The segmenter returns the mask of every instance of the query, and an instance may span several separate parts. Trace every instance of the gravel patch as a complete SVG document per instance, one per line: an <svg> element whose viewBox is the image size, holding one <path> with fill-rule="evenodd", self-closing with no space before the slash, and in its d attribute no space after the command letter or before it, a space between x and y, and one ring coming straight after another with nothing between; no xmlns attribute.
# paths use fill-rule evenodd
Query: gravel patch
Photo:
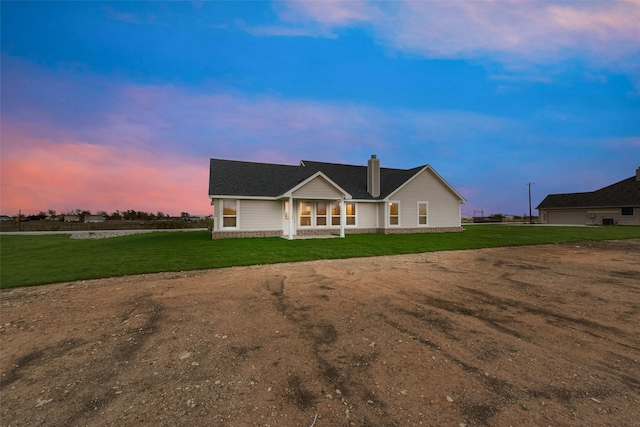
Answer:
<svg viewBox="0 0 640 427"><path fill-rule="evenodd" d="M120 230L118 231L101 231L79 232L75 232L70 235L70 239L103 239L116 237L120 237L134 234L147 233L155 230Z"/></svg>

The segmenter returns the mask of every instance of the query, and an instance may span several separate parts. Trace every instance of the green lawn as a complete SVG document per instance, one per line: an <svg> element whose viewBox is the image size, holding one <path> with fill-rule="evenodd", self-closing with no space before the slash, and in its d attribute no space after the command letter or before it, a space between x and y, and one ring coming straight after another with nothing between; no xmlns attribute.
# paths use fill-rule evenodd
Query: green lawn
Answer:
<svg viewBox="0 0 640 427"><path fill-rule="evenodd" d="M470 225L461 233L435 233L400 235L349 235L345 238L297 240L289 241L279 238L211 240L209 233L205 231L148 233L98 240L71 240L68 235L22 236L6 235L0 236L0 287L5 288L126 275L170 271L179 271L322 259L329 259L415 253L446 250L452 250L596 240L610 240L640 238L640 227L558 227L511 225Z"/></svg>

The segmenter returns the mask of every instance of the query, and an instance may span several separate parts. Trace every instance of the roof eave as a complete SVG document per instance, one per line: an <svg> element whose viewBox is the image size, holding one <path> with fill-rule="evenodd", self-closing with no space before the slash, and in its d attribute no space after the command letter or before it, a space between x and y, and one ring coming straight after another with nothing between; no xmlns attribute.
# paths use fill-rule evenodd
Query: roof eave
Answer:
<svg viewBox="0 0 640 427"><path fill-rule="evenodd" d="M214 195L209 195L209 199L240 199L263 200L278 200L282 198L281 196L264 196L246 195L242 195L238 194L234 195L221 195L218 194Z"/></svg>

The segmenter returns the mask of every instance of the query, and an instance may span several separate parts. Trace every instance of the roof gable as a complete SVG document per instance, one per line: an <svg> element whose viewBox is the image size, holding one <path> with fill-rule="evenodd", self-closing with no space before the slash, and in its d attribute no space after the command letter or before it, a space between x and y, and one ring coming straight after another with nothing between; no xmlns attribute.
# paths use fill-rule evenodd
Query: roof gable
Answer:
<svg viewBox="0 0 640 427"><path fill-rule="evenodd" d="M311 197L308 193L315 195L320 194L325 197L341 197L352 198L349 194L324 174L323 172L319 171L296 185L296 186L286 193L287 196L292 195L296 197Z"/></svg>
<svg viewBox="0 0 640 427"><path fill-rule="evenodd" d="M635 176L626 179L598 190L590 192L555 194L547 195L544 200L540 203L536 209L571 208L606 207L640 206L640 181L637 181Z"/></svg>
<svg viewBox="0 0 640 427"><path fill-rule="evenodd" d="M419 175L426 172L430 172L436 180L440 182L440 184L448 190L463 203L466 203L466 200L441 176L429 165L419 168L418 167L419 171L410 178L395 189L390 195L390 196L399 191L413 180Z"/></svg>

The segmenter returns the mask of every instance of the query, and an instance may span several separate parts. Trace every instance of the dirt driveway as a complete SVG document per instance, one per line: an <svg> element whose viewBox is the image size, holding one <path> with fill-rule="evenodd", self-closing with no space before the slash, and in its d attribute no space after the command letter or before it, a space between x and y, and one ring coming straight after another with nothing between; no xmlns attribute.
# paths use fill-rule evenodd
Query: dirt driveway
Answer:
<svg viewBox="0 0 640 427"><path fill-rule="evenodd" d="M143 425L166 426L430 426L523 425L640 426L640 240L477 250L275 265L180 273L169 273L60 284L2 292L1 296L0 419L2 426L103 426Z"/></svg>

